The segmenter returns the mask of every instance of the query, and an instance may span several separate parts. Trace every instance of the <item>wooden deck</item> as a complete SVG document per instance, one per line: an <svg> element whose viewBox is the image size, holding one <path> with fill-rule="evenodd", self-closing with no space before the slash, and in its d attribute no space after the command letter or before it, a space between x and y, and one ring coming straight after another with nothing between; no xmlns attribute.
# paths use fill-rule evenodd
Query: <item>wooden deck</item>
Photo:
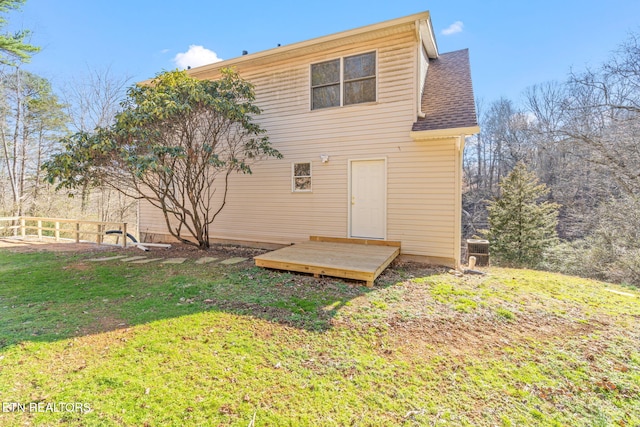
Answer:
<svg viewBox="0 0 640 427"><path fill-rule="evenodd" d="M317 277L323 275L365 281L368 286L373 286L375 280L384 270L400 253L400 242L373 240L336 238L311 236L309 241L282 248L259 256L254 257L256 266L282 270L310 273Z"/></svg>

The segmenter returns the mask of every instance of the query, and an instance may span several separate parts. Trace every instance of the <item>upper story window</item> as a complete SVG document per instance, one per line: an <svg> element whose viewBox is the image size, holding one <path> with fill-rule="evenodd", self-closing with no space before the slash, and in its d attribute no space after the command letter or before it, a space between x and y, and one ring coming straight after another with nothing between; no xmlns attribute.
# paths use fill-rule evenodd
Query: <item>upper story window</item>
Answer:
<svg viewBox="0 0 640 427"><path fill-rule="evenodd" d="M311 94L312 100L311 105L312 109L317 109L369 102L374 102L376 98L376 52L371 52L323 62L311 65Z"/></svg>

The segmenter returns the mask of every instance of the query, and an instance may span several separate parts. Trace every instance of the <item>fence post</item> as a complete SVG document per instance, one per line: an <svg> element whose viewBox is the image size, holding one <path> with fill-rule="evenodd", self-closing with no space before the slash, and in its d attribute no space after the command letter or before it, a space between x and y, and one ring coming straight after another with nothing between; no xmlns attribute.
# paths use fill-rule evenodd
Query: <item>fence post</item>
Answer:
<svg viewBox="0 0 640 427"><path fill-rule="evenodd" d="M78 243L79 243L80 239L79 240L80 232L80 224L81 223L77 222L75 224L75 242Z"/></svg>
<svg viewBox="0 0 640 427"><path fill-rule="evenodd" d="M127 223L123 223L122 226L122 232L123 238L122 247L125 248L126 248L127 244Z"/></svg>
<svg viewBox="0 0 640 427"><path fill-rule="evenodd" d="M54 230L55 241L58 242L60 237L60 224L57 220L55 223L55 232Z"/></svg>
<svg viewBox="0 0 640 427"><path fill-rule="evenodd" d="M41 240L42 240L42 220L38 220L37 223L37 231L38 239Z"/></svg>
<svg viewBox="0 0 640 427"><path fill-rule="evenodd" d="M23 239L26 235L25 228L25 224L26 222L24 218L22 217L20 217L20 223L21 237L23 237Z"/></svg>
<svg viewBox="0 0 640 427"><path fill-rule="evenodd" d="M98 223L97 228L96 242L98 245L102 243L102 233L101 235L102 229L102 225Z"/></svg>

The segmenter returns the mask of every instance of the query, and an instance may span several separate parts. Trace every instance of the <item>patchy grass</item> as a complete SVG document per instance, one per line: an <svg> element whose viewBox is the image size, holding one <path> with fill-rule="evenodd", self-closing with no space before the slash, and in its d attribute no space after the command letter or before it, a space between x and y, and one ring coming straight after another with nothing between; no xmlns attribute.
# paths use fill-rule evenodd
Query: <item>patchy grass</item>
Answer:
<svg viewBox="0 0 640 427"><path fill-rule="evenodd" d="M457 278L437 270L399 263L383 274L373 290L348 282L257 269L249 262L233 266L183 264L172 266L87 263L89 255L44 253L18 254L0 250L0 399L4 404L1 425L240 425L293 425L297 426L392 425L516 426L521 425L633 426L640 424L640 291L600 282L526 270L491 269L489 276ZM82 403L90 411L46 410L47 403ZM41 403L42 412L10 411L12 402L25 405Z"/></svg>

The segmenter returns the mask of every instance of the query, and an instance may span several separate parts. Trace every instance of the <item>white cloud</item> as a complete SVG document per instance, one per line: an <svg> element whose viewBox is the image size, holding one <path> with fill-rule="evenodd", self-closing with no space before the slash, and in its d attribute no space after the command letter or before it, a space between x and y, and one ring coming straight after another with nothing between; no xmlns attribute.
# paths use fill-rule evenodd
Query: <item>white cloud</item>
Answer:
<svg viewBox="0 0 640 427"><path fill-rule="evenodd" d="M199 45L190 45L187 52L179 53L174 57L173 61L179 68L184 69L190 67L192 68L221 61L223 60L218 57L216 53Z"/></svg>
<svg viewBox="0 0 640 427"><path fill-rule="evenodd" d="M446 36L451 35L462 32L463 30L464 25L462 21L456 21L448 27L445 29L440 33Z"/></svg>

